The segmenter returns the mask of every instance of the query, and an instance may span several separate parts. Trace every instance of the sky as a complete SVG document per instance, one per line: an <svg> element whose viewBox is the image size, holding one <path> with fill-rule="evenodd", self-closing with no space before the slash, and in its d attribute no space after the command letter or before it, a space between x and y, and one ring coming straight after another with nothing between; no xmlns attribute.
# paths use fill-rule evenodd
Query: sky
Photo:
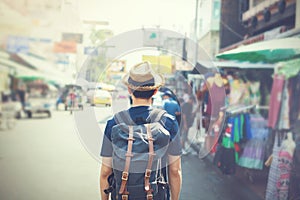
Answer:
<svg viewBox="0 0 300 200"><path fill-rule="evenodd" d="M159 26L161 28L167 29L179 32L183 34L189 34L193 25L193 20L195 16L195 10L196 0L78 0L80 16L81 20L90 20L109 21L109 27L116 34L143 27L147 28L151 28Z"/></svg>

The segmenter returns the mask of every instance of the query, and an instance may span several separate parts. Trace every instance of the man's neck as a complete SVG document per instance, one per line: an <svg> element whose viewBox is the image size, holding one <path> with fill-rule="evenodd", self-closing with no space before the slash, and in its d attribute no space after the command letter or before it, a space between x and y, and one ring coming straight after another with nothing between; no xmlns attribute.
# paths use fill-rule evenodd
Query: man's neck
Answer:
<svg viewBox="0 0 300 200"><path fill-rule="evenodd" d="M132 105L133 107L138 106L150 106L151 104L151 99L145 99L137 98L133 98L133 102Z"/></svg>

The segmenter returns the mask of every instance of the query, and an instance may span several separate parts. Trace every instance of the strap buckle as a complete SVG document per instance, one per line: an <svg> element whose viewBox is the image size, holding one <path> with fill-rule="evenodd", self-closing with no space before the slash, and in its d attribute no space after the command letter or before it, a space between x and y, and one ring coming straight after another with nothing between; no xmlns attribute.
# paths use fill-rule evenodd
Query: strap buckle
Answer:
<svg viewBox="0 0 300 200"><path fill-rule="evenodd" d="M128 172L122 172L122 180L127 181L128 179Z"/></svg>
<svg viewBox="0 0 300 200"><path fill-rule="evenodd" d="M146 169L145 176L146 178L150 178L152 170L148 169Z"/></svg>
<svg viewBox="0 0 300 200"><path fill-rule="evenodd" d="M149 200L153 200L153 194L147 194L146 199Z"/></svg>
<svg viewBox="0 0 300 200"><path fill-rule="evenodd" d="M122 200L128 200L128 195L127 194L123 194L121 197Z"/></svg>

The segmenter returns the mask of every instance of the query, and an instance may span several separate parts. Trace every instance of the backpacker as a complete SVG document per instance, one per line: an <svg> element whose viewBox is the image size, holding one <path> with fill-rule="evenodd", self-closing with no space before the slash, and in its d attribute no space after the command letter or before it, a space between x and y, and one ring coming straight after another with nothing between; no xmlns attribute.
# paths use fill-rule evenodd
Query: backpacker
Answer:
<svg viewBox="0 0 300 200"><path fill-rule="evenodd" d="M133 200L157 200L162 200L166 198L166 186L167 186L161 173L161 167L162 159L167 151L170 140L170 133L163 127L162 116L167 112L160 109L155 109L150 112L145 124L138 125L132 120L128 111L121 111L114 116L117 125L112 128L111 137L113 149L112 164L115 186L115 195L112 195L112 199Z"/></svg>

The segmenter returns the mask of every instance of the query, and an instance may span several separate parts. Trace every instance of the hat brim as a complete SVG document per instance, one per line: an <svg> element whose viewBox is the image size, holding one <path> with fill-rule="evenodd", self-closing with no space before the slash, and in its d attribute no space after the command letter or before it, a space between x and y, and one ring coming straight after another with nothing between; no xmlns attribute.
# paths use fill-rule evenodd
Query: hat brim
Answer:
<svg viewBox="0 0 300 200"><path fill-rule="evenodd" d="M145 91L154 90L159 88L165 84L165 80L163 76L161 74L157 74L153 75L154 81L154 85L152 86L136 86L129 83L128 82L129 78L129 74L127 74L123 77L122 81L126 86L134 90L141 91Z"/></svg>

